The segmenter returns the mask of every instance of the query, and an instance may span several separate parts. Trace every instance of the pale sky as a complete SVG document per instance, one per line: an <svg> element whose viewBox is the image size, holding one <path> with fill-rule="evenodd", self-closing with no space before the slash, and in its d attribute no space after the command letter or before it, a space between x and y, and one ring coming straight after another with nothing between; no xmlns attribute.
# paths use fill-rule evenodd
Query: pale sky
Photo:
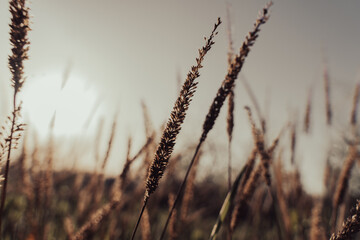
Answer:
<svg viewBox="0 0 360 240"><path fill-rule="evenodd" d="M158 128L168 117L177 95L177 74L181 75L183 80L195 61L197 51L204 43L203 37L208 36L218 16L222 18L223 22L215 39L215 44L206 57L199 81L198 90L191 105L175 150L181 150L181 146L197 143L206 113L226 73L228 41L226 30L226 1L215 0L179 1L172 0L154 1L34 0L28 5L31 9L30 57L25 66L26 83L23 90L24 104L34 105L24 109L24 117L31 119L29 126L37 125L46 130L48 122L55 111L38 105L38 101L50 104L52 95L60 94L69 101L65 107L57 105L56 114L59 125L81 129L84 123L84 116L89 114L100 98L100 103L94 120L87 130L68 130L76 133L66 135L66 139L80 139L95 135L98 117L104 117L109 127L116 110L119 114L119 124L115 150L110 159L109 172L117 174L121 169L127 137L132 134L136 150L144 142L142 112L140 103L143 99L148 106L153 123ZM297 120L301 124L309 87L314 86L314 130L311 136L300 136L298 154L306 176L305 184L310 185L316 180L315 192L321 190L322 169L326 150L338 130L342 130L348 121L354 85L360 81L360 49L358 45L360 41L360 1L354 0L339 1L335 0L274 0L269 21L263 26L259 37L246 60L242 73L253 88L263 111L268 114L270 139L274 137L288 120ZM238 81L235 93L236 98L233 165L241 167L252 143L249 126L243 107L251 104L242 84ZM238 50L247 32L251 29L259 11L267 2L262 0L229 0L234 46ZM2 117L8 113L10 75L7 66L7 57L10 52L8 0L0 0L0 84L2 101L0 105ZM324 95L322 89L323 61L325 57L330 75L332 100L334 107L335 133L330 133L324 125ZM208 139L220 149L226 149L225 116L225 107ZM70 72L68 84L61 93L44 94L45 89L58 89L64 72L68 68ZM35 109L39 109L44 108L44 122L36 123ZM77 105L70 121L65 110ZM204 162L204 170L213 171L208 162ZM89 166L92 159L79 165ZM284 143L289 138L285 134ZM217 167L225 164L217 162Z"/></svg>

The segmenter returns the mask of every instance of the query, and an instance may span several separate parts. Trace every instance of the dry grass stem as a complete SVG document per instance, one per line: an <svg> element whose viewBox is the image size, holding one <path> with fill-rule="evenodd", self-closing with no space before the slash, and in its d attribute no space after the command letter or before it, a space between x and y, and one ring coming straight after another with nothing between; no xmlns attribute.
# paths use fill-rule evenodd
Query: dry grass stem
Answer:
<svg viewBox="0 0 360 240"><path fill-rule="evenodd" d="M182 222L186 221L188 215L190 204L193 199L194 195L194 188L196 176L197 175L198 165L200 160L201 154L201 150L194 162L192 170L189 175L189 178L186 184L184 192L184 197L183 195L181 210L180 215L180 219Z"/></svg>
<svg viewBox="0 0 360 240"><path fill-rule="evenodd" d="M322 217L323 203L321 199L315 199L314 205L311 212L311 217L310 236L310 240L325 240L326 238L325 230L323 224Z"/></svg>
<svg viewBox="0 0 360 240"><path fill-rule="evenodd" d="M151 231L150 218L149 213L147 207L144 211L143 216L143 221L141 223L141 230L142 240L151 240Z"/></svg>
<svg viewBox="0 0 360 240"><path fill-rule="evenodd" d="M333 207L335 211L342 202L343 202L344 198L347 188L351 173L352 168L356 160L359 156L358 157L357 147L353 145L349 147L349 150L348 155L345 161L339 177L334 195L333 200Z"/></svg>
<svg viewBox="0 0 360 240"><path fill-rule="evenodd" d="M175 240L177 237L176 222L177 216L177 212L178 211L174 210L169 222L169 240ZM168 202L169 204L169 210L171 210L171 208L174 204L175 199L175 195L170 193L169 196Z"/></svg>

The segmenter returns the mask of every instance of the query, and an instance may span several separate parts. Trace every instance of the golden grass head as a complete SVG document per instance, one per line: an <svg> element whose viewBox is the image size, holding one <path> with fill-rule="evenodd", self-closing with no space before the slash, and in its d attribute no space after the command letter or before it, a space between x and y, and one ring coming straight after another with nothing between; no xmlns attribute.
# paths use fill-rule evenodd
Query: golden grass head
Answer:
<svg viewBox="0 0 360 240"><path fill-rule="evenodd" d="M191 71L189 72L180 92L180 94L171 113L160 142L156 151L154 159L150 167L148 177L146 183L146 189L145 198L148 198L156 189L159 183L160 178L162 178L175 144L176 138L181 129L181 126L185 118L187 109L196 90L197 82L194 80L200 76L199 69L203 67L202 62L206 54L211 48L214 43L213 39L217 34L216 30L221 23L220 17L215 25L209 38L205 38L206 43L199 51L199 56L196 60L197 64L191 67Z"/></svg>
<svg viewBox="0 0 360 240"><path fill-rule="evenodd" d="M21 88L24 82L23 73L23 60L28 59L29 41L27 37L28 33L30 29L29 24L29 8L25 6L25 0L11 0L10 3L10 12L12 16L10 26L10 40L12 47L12 55L8 58L9 63L9 67L12 74L12 85L17 93Z"/></svg>
<svg viewBox="0 0 360 240"><path fill-rule="evenodd" d="M203 132L200 141L204 141L206 139L208 132L212 129L219 114L222 106L226 98L229 94L233 88L235 80L238 78L238 75L242 68L245 61L245 59L250 51L250 47L254 44L258 36L260 30L260 26L265 23L269 19L268 11L269 7L273 4L270 1L259 14L258 18L256 20L253 30L249 32L244 41L240 49L240 53L234 56L229 66L228 72L223 81L221 86L218 90L217 94L212 103L203 125Z"/></svg>

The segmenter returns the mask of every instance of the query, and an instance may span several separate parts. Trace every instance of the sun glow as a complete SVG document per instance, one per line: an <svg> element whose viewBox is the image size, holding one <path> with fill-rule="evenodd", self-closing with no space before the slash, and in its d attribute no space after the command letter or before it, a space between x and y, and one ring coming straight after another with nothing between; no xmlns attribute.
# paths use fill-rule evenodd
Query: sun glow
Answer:
<svg viewBox="0 0 360 240"><path fill-rule="evenodd" d="M58 136L80 135L87 126L96 112L97 108L98 95L96 89L89 87L85 80L75 74L71 74L66 81L60 74L49 74L43 76L28 80L24 88L22 100L23 100L24 117L29 123L31 127L35 128L39 135L43 136L49 133L51 123L54 122L53 130L53 134Z"/></svg>

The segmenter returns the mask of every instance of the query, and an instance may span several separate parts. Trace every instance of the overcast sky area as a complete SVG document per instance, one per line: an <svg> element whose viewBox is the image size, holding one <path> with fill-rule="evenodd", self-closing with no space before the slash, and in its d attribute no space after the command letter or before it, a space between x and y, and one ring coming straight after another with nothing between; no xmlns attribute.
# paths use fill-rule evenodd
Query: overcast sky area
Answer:
<svg viewBox="0 0 360 240"><path fill-rule="evenodd" d="M117 173L121 170L128 136L133 136L134 152L145 142L141 102L145 101L155 128L159 129L168 117L178 93L177 76L184 80L198 53L197 49L204 45L204 37L209 35L218 17L223 20L211 51L205 56L204 67L200 71L199 85L174 151L179 151L186 146L196 144L201 134L202 125L210 105L227 71L227 55L228 47L226 1L217 0L177 1L173 0L151 1L32 0L29 6L31 10L31 24L29 60L25 64L26 83L22 92L24 104L23 114L32 131L46 132L50 120L56 110L56 124L68 127L69 131L60 130L54 135L69 142L72 138L81 143L89 141L88 147L93 144L100 117L105 119L105 128L102 141L106 144L114 114L118 111L118 125L115 145L108 168L110 173ZM252 147L249 123L243 106L252 104L240 80L245 77L253 89L268 123L268 140L273 139L288 121L297 122L299 133L296 159L302 170L304 184L313 192L321 192L323 167L328 150L346 129L349 119L353 93L355 84L360 81L360 20L359 16L360 0L319 0L315 1L275 0L270 12L270 19L261 29L259 37L246 60L235 90L235 124L233 148L233 164L236 169L240 169ZM233 41L236 53L248 31L252 29L259 10L266 4L264 0L228 0ZM10 17L7 0L0 0L0 79L1 97L0 112L4 117L10 112L9 103L11 97L10 74L7 65L7 57L10 53L9 34ZM226 105L207 141L223 152L214 163L211 157L201 163L206 171L212 173L215 167L225 166L227 161ZM334 124L330 130L325 125L325 108L323 88L324 61L326 62L330 77L332 102L334 109ZM69 105L47 110L38 101L49 103L54 95L49 89L57 88L66 71L69 75L64 102L70 101ZM313 89L312 133L306 136L302 131L303 117L309 88ZM93 166L92 155L78 164L83 167ZM289 146L289 134L285 133L281 145L285 148ZM95 113L87 128L82 127L94 109ZM34 112L44 110L44 116L38 121ZM70 118L66 111L75 106ZM78 118L83 122L76 125Z"/></svg>

